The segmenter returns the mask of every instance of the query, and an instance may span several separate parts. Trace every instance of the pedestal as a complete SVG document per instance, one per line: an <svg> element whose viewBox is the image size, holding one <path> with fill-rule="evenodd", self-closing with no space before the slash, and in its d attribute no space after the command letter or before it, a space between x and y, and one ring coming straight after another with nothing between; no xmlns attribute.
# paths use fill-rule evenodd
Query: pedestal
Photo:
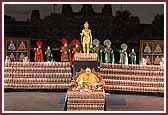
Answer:
<svg viewBox="0 0 168 115"><path fill-rule="evenodd" d="M73 70L73 75L75 75L75 73L80 71L82 69L80 68L86 69L88 67L92 69L94 68L96 72L97 70L98 72L98 66L97 57L97 53L91 53L87 56L83 56L85 55L82 53L76 53L75 56L73 64L74 65Z"/></svg>
<svg viewBox="0 0 168 115"><path fill-rule="evenodd" d="M74 76L75 74L75 73L80 71L82 69L80 68L86 69L88 67L92 69L94 68L96 72L97 70L98 72L98 65L97 61L74 61L73 74Z"/></svg>
<svg viewBox="0 0 168 115"><path fill-rule="evenodd" d="M97 61L97 53L91 53L88 55L84 55L84 53L76 53L74 57L74 60L79 61Z"/></svg>
<svg viewBox="0 0 168 115"><path fill-rule="evenodd" d="M70 89L68 89L67 96L67 111L104 111L105 99L105 97L104 90L97 91L93 92L87 92L73 91Z"/></svg>

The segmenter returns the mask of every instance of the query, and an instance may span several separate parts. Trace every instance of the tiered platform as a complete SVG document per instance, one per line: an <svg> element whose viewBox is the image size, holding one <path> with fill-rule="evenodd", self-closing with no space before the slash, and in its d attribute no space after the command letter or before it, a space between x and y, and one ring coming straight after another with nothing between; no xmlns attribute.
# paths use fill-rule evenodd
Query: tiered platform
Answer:
<svg viewBox="0 0 168 115"><path fill-rule="evenodd" d="M104 108L105 103L105 99L104 82L102 80L101 76L100 76L99 72L95 72L95 71L93 68L89 73L87 69L87 75L86 73L86 69L81 69L81 71L76 73L76 74L71 82L71 87L69 87L67 94L67 111L104 111L105 107ZM83 81L83 80L89 78L87 77L94 79L95 76L99 81L96 83L95 83L92 81L87 80ZM80 84L78 80L81 78Z"/></svg>
<svg viewBox="0 0 168 115"><path fill-rule="evenodd" d="M76 91L72 91L72 89L69 89L67 93L67 111L104 111L105 97L105 95L104 90L102 90L91 92L84 92Z"/></svg>
<svg viewBox="0 0 168 115"><path fill-rule="evenodd" d="M14 89L68 89L71 79L72 75L71 73L71 69L68 62L56 62L52 63L48 62L39 62L41 63L35 62L25 62L27 63L19 62L12 62L8 63L5 63L4 72L4 85L5 89L9 88Z"/></svg>
<svg viewBox="0 0 168 115"><path fill-rule="evenodd" d="M145 92L149 92L164 93L164 71L163 67L159 66L151 65L130 65L112 64L101 64L101 66L100 71L104 81L105 81L105 90L113 90L126 91Z"/></svg>

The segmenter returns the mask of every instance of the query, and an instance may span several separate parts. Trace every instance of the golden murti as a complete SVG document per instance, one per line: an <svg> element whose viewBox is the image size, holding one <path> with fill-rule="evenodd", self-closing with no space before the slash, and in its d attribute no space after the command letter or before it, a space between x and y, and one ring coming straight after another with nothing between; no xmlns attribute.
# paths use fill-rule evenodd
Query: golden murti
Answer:
<svg viewBox="0 0 168 115"><path fill-rule="evenodd" d="M87 21L84 23L84 29L83 29L81 34L80 32L81 38L81 43L82 41L84 55L86 55L86 52L88 56L89 54L90 49L92 46L92 39L91 30L89 29L89 25Z"/></svg>
<svg viewBox="0 0 168 115"><path fill-rule="evenodd" d="M81 82L87 82L91 84L98 83L99 81L99 80L95 74L91 73L91 72L90 68L87 68L85 73L81 74L77 79L76 81L78 84L79 86Z"/></svg>

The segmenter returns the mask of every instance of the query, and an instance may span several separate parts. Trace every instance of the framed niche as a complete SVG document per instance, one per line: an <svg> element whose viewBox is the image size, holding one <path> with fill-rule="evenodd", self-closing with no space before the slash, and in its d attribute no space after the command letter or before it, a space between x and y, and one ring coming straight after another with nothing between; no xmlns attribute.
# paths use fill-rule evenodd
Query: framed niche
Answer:
<svg viewBox="0 0 168 115"><path fill-rule="evenodd" d="M142 58L146 58L145 59L147 63L147 65L160 65L160 62L161 60L164 56L164 40L141 40L140 43L140 56L139 60L140 62Z"/></svg>
<svg viewBox="0 0 168 115"><path fill-rule="evenodd" d="M25 56L31 57L30 56L30 46L31 38L17 37L5 37L4 40L4 46L5 52L3 53L5 53L4 57L5 55L4 59L7 55L11 61L14 62L22 62Z"/></svg>

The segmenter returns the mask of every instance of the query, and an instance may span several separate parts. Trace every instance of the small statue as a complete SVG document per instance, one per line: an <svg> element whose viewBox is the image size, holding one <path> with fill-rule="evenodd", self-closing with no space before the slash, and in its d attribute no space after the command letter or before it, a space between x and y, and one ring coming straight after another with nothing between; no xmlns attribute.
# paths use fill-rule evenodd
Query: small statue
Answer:
<svg viewBox="0 0 168 115"><path fill-rule="evenodd" d="M113 51L111 47L111 41L107 39L107 40L104 41L104 45L106 46L105 51L105 63L110 63L110 61L113 65L114 63L114 55Z"/></svg>
<svg viewBox="0 0 168 115"><path fill-rule="evenodd" d="M149 56L146 56L145 61L146 59L146 64L149 65L151 64L151 60Z"/></svg>
<svg viewBox="0 0 168 115"><path fill-rule="evenodd" d="M26 46L23 41L22 41L19 46L18 49L19 50L26 50L27 49Z"/></svg>
<svg viewBox="0 0 168 115"><path fill-rule="evenodd" d="M42 44L42 42L41 41L37 41L36 44L38 47L39 48L34 48L35 54L34 61L37 62L44 62L43 56L43 52L41 48Z"/></svg>
<svg viewBox="0 0 168 115"><path fill-rule="evenodd" d="M128 58L126 50L127 50L127 45L124 43L122 44L121 45L122 50L120 50L120 58L119 62L120 64L124 64L128 65Z"/></svg>
<svg viewBox="0 0 168 115"><path fill-rule="evenodd" d="M6 56L5 59L5 63L11 62L9 56Z"/></svg>
<svg viewBox="0 0 168 115"><path fill-rule="evenodd" d="M61 61L69 61L69 53L70 51L68 47L68 42L64 37L61 41L63 45L61 48Z"/></svg>
<svg viewBox="0 0 168 115"><path fill-rule="evenodd" d="M13 62L15 61L15 57L13 53L10 53L10 61Z"/></svg>
<svg viewBox="0 0 168 115"><path fill-rule="evenodd" d="M74 56L76 53L80 53L81 51L79 45L80 45L80 41L76 39L74 39L73 38L72 43L75 47L72 48L72 61L74 61Z"/></svg>
<svg viewBox="0 0 168 115"><path fill-rule="evenodd" d="M8 50L12 50L12 51L16 50L16 48L12 40L11 39L9 46L8 45Z"/></svg>
<svg viewBox="0 0 168 115"><path fill-rule="evenodd" d="M161 49L159 44L157 44L154 50L154 53L162 53L162 49Z"/></svg>
<svg viewBox="0 0 168 115"><path fill-rule="evenodd" d="M110 63L111 61L110 55L111 53L111 49L108 45L105 49L105 63Z"/></svg>
<svg viewBox="0 0 168 115"><path fill-rule="evenodd" d="M147 53L151 53L151 49L148 43L146 43L146 45L144 49L144 52Z"/></svg>
<svg viewBox="0 0 168 115"><path fill-rule="evenodd" d="M136 64L136 54L134 50L135 49L132 49L130 54L129 55L131 59L131 64Z"/></svg>
<svg viewBox="0 0 168 115"><path fill-rule="evenodd" d="M161 58L160 65L164 67L164 59L161 55Z"/></svg>
<svg viewBox="0 0 168 115"><path fill-rule="evenodd" d="M29 57L27 56L25 56L23 60L23 62L29 62Z"/></svg>
<svg viewBox="0 0 168 115"><path fill-rule="evenodd" d="M52 52L50 48L50 46L48 46L45 52L46 57L47 61L47 62L51 62L53 56Z"/></svg>
<svg viewBox="0 0 168 115"><path fill-rule="evenodd" d="M142 58L140 62L140 65L146 65L146 63L147 63L145 58Z"/></svg>
<svg viewBox="0 0 168 115"><path fill-rule="evenodd" d="M100 62L100 44L99 46L100 42L98 39L94 39L93 41L93 45L95 45L94 49L93 47L93 52L96 53L97 53L97 61Z"/></svg>
<svg viewBox="0 0 168 115"><path fill-rule="evenodd" d="M19 61L22 62L23 62L23 61L25 57L23 53L21 53L21 55L19 57Z"/></svg>
<svg viewBox="0 0 168 115"><path fill-rule="evenodd" d="M157 56L154 61L154 64L159 65L160 65L161 59L160 60L159 56Z"/></svg>
<svg viewBox="0 0 168 115"><path fill-rule="evenodd" d="M85 73L81 74L77 79L76 82L80 85L87 84L91 84L89 85L94 84L99 82L99 80L96 75L92 73L90 68L86 68Z"/></svg>
<svg viewBox="0 0 168 115"><path fill-rule="evenodd" d="M87 21L84 23L84 29L83 29L81 34L80 32L81 38L81 42L83 46L84 56L86 56L86 52L88 56L89 54L90 48L92 48L92 36L90 28L89 30L89 25Z"/></svg>

